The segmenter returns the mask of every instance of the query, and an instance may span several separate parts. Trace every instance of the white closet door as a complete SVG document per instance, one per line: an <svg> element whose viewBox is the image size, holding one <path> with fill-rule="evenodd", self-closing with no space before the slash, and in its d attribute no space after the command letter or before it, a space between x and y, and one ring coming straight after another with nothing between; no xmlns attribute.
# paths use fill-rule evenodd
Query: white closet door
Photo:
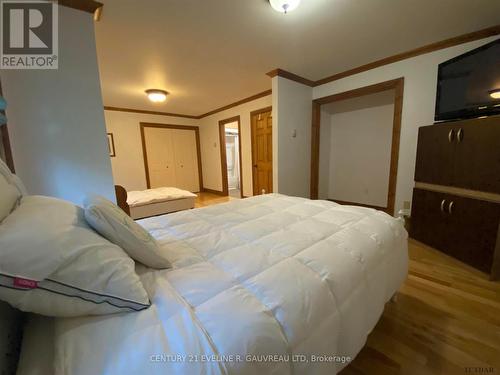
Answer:
<svg viewBox="0 0 500 375"><path fill-rule="evenodd" d="M173 135L172 137L174 150L176 169L176 173L177 187L193 192L196 192L200 191L196 140L195 131L191 130L185 130L173 129Z"/></svg>
<svg viewBox="0 0 500 375"><path fill-rule="evenodd" d="M172 129L148 127L144 127L144 133L149 172L150 188L165 187L174 187L177 185L176 180L176 167L174 155L173 141L172 137L173 133Z"/></svg>

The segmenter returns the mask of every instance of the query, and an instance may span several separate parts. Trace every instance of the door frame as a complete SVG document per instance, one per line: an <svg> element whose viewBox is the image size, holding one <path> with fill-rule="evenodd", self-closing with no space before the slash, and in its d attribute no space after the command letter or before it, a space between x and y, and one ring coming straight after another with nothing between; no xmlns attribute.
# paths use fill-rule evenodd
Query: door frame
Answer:
<svg viewBox="0 0 500 375"><path fill-rule="evenodd" d="M243 177L242 154L241 124L239 115L233 117L222 120L219 121L219 140L220 148L221 164L222 186L222 194L228 197L229 193L228 183L227 166L226 144L225 131L225 125L229 123L236 122L238 123L238 140L239 158L240 180L240 197L243 198Z"/></svg>
<svg viewBox="0 0 500 375"><path fill-rule="evenodd" d="M393 89L394 91L394 107L391 152L389 180L386 212L392 215L394 214L399 152L402 114L404 86L404 76L396 79L383 82L339 93L316 99L312 101L311 143L311 163L310 186L310 193L311 199L318 199L319 177L320 134L321 118L321 105L343 100L364 96ZM358 204L353 202L351 204Z"/></svg>
<svg viewBox="0 0 500 375"><path fill-rule="evenodd" d="M148 163L146 146L145 139L145 128L160 128L169 129L190 130L195 132L196 145L198 170L199 183L199 187L200 191L204 191L203 184L203 180L201 158L201 154L199 130L199 126L193 126L170 124L153 123L145 122L140 122L140 126L141 140L143 155L146 178L147 189L151 189L150 183L149 168Z"/></svg>
<svg viewBox="0 0 500 375"><path fill-rule="evenodd" d="M251 141L251 145L252 167L252 181L253 195L258 195L258 192L255 184L256 180L254 177L255 171L255 164L256 166L255 158L256 152L255 154L254 133L252 119L255 115L257 115L261 113L270 112L272 113L272 106L270 106L255 110L250 112L250 123ZM272 130L274 133L274 128ZM271 153L271 157L273 157L272 155ZM273 189L274 191L274 187L273 185Z"/></svg>

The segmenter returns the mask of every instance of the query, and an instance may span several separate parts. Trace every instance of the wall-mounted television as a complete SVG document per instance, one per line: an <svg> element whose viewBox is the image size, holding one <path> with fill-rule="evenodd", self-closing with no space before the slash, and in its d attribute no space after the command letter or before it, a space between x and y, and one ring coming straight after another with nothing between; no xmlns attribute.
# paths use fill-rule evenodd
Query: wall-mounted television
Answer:
<svg viewBox="0 0 500 375"><path fill-rule="evenodd" d="M442 63L438 66L438 77L435 120L439 121L479 117L500 114L500 38L492 42Z"/></svg>

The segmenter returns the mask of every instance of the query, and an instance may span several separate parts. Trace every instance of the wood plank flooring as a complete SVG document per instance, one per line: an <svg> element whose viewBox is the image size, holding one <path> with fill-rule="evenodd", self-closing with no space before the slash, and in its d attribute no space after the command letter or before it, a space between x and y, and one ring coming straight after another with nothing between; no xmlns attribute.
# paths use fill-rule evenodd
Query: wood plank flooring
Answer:
<svg viewBox="0 0 500 375"><path fill-rule="evenodd" d="M444 375L477 374L500 374L500 282L489 282L487 275L414 240L409 240L409 249L410 261L408 278L401 288L396 303L389 302L379 322L368 338L366 345L350 365L341 372L342 375ZM197 200L197 208L228 201L232 198L202 192Z"/></svg>
<svg viewBox="0 0 500 375"><path fill-rule="evenodd" d="M195 193L197 194L197 198L195 200L195 208L198 208L221 203L227 202L236 198L234 198L227 196L222 196L211 193L203 192L199 192L201 193Z"/></svg>
<svg viewBox="0 0 500 375"><path fill-rule="evenodd" d="M340 374L344 375L357 374L383 375L400 374L408 375L463 374L500 374L500 283L489 281L487 275L416 241L409 239L410 261L408 278L400 290L396 303L388 303L379 322L368 338L367 344L350 365Z"/></svg>

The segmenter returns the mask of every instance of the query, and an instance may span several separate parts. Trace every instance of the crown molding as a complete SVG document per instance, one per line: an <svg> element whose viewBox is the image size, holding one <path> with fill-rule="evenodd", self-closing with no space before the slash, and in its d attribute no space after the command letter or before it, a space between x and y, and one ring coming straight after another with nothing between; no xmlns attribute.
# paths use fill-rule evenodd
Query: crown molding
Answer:
<svg viewBox="0 0 500 375"><path fill-rule="evenodd" d="M194 119L198 119L201 117L194 115L183 114L164 112L160 111L156 111L137 109L118 107L108 106L104 106L104 110L111 111L127 112L132 113L146 114L153 115L157 115L173 117L178 117Z"/></svg>
<svg viewBox="0 0 500 375"><path fill-rule="evenodd" d="M240 100L219 108L203 114L198 117L198 118L202 118L207 117L214 114L237 106L257 99L267 96L272 94L272 90L270 89L254 95Z"/></svg>
<svg viewBox="0 0 500 375"><path fill-rule="evenodd" d="M469 42L500 34L500 25L496 25L491 27L458 36L422 46L414 49L365 64L358 67L329 76L314 82L314 86L318 86L369 70L403 60L443 49Z"/></svg>
<svg viewBox="0 0 500 375"><path fill-rule="evenodd" d="M238 101L216 109L201 115L196 115L173 113L138 109L119 107L108 106L104 106L104 110L144 114L186 118L195 119L200 119L237 106L272 94L272 90L266 90L266 91L256 94Z"/></svg>
<svg viewBox="0 0 500 375"><path fill-rule="evenodd" d="M480 30L426 45L378 60L326 77L316 81L313 81L293 73L277 68L266 74L271 77L280 76L303 84L308 86L315 87L334 81L353 75L379 67L421 55L433 52L450 47L500 34L500 25L490 27Z"/></svg>
<svg viewBox="0 0 500 375"><path fill-rule="evenodd" d="M272 77L279 76L311 87L315 86L315 82L306 78L300 76L282 69L278 68L266 73L269 77L274 78Z"/></svg>
<svg viewBox="0 0 500 375"><path fill-rule="evenodd" d="M52 0L50 1L56 2L60 5L71 8L94 14L98 9L103 7L103 4L99 2L91 0Z"/></svg>

